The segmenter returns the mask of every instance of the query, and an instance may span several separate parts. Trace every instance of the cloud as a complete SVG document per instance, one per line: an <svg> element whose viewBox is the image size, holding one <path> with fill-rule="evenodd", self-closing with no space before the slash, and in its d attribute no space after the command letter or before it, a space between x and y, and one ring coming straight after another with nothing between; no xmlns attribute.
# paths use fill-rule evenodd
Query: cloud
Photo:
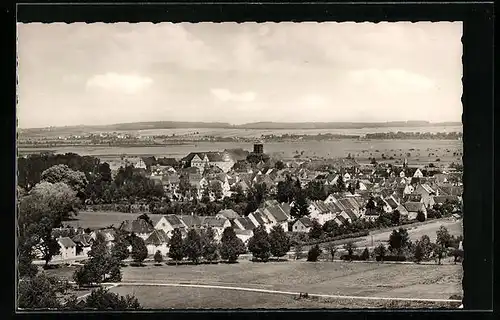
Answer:
<svg viewBox="0 0 500 320"><path fill-rule="evenodd" d="M362 86L373 87L384 92L390 91L417 92L432 89L435 85L434 81L424 76L401 69L364 69L362 70L354 70L349 72L348 76L353 84Z"/></svg>
<svg viewBox="0 0 500 320"><path fill-rule="evenodd" d="M232 101L233 102L251 102L255 100L256 96L255 92L250 92L234 93L227 89L223 88L215 88L210 90L213 96L214 96L221 101L226 102Z"/></svg>
<svg viewBox="0 0 500 320"><path fill-rule="evenodd" d="M95 75L88 79L86 84L88 88L99 88L109 90L123 92L121 93L133 94L138 92L150 86L154 82L151 78L132 75L112 73L107 73L105 74Z"/></svg>

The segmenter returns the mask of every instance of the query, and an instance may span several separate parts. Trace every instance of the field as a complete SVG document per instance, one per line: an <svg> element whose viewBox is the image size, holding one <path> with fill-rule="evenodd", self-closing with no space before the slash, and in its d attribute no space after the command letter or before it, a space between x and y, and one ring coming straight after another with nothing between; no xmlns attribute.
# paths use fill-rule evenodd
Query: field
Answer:
<svg viewBox="0 0 500 320"><path fill-rule="evenodd" d="M72 220L62 222L65 225L69 225L75 227L80 227L94 229L107 227L111 225L118 227L125 220L135 220L141 213L125 213L108 211L104 212L97 212L81 212Z"/></svg>
<svg viewBox="0 0 500 320"><path fill-rule="evenodd" d="M307 135L328 134L326 133L346 135L363 135L369 133L398 132L429 132L433 133L442 132L463 132L463 126L427 126L425 127L382 127L362 128L356 129L352 128L348 129L252 129L230 128L184 128L162 129L126 130L121 130L117 132L141 136L172 136L174 133L176 137L201 137L205 136L226 137L258 138L264 135L275 135L279 136L285 134ZM38 137L42 136L47 137L64 137L74 135L97 134L109 132L110 130L106 131L81 128L59 128L58 130L50 131L30 132L29 137ZM21 135L28 137L25 133L21 133Z"/></svg>
<svg viewBox="0 0 500 320"><path fill-rule="evenodd" d="M424 235L428 235L432 243L436 241L436 232L440 227L441 225L445 226L448 230L450 234L456 236L463 235L463 230L462 221L456 221L445 219L441 219L414 227L402 227L408 229L408 233L411 241L415 241L420 239ZM377 246L381 242L386 242L388 240L391 233L393 229L399 229L397 228L393 228L388 230L384 230L383 232L377 231L370 232L370 236L358 238L358 241L356 241L356 245L361 248L368 247Z"/></svg>
<svg viewBox="0 0 500 320"><path fill-rule="evenodd" d="M450 308L457 307L450 303L406 302L376 300L372 301L348 299L333 299L319 298L299 299L295 296L269 293L237 291L229 290L220 290L211 288L165 287L133 286L119 286L110 290L121 295L132 294L138 298L145 309L266 309L321 309L386 308L429 308L438 307Z"/></svg>
<svg viewBox="0 0 500 320"><path fill-rule="evenodd" d="M449 299L451 295L461 295L462 265L430 265L330 262L318 262L314 263L302 261L255 263L247 261L241 261L236 264L165 266L148 265L144 267L126 267L122 269L123 275L122 282L128 283L171 284L195 284L275 290L290 292L306 292L310 294L425 299ZM125 285L111 289L122 294L134 294L146 308L278 308L282 307L335 308L340 307L343 302L334 300L327 304L319 301L294 300L292 296L285 296L266 293L244 292L232 290L176 287L154 287L135 285ZM69 277L75 269L68 267L46 271L64 277ZM353 304L344 307L357 307Z"/></svg>
<svg viewBox="0 0 500 320"><path fill-rule="evenodd" d="M394 160L389 162L401 161L407 156L409 165L423 165L433 162L436 166L454 162L461 163L461 156L453 153L457 152L461 153L463 149L463 141L447 140L347 140L340 140L309 142L273 142L265 143L264 148L266 153L279 158L290 159L302 153L302 158L331 158L346 157L349 153L361 162L368 162L368 159L374 157L380 161L383 153L388 159L393 156ZM234 148L252 149L252 145L248 143L224 142L197 142L188 144L161 146L135 147L93 147L89 146L75 147L57 147L50 150L59 153L73 152L82 155L89 155L99 157L104 161L117 160L124 154L128 156L148 156L181 158L192 152L218 151ZM22 148L18 151L23 154L40 152L44 150L33 148Z"/></svg>

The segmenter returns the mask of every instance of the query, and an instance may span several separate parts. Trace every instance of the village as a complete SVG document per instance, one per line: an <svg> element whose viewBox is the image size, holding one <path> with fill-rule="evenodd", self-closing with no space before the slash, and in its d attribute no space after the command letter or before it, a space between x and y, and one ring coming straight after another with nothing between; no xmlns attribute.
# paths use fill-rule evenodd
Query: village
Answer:
<svg viewBox="0 0 500 320"><path fill-rule="evenodd" d="M212 202L233 197L237 193L245 194L256 185L265 185L269 194L277 195L279 186L289 179L300 182L300 187L305 188L312 185L323 186L325 190L334 190L323 197L306 200L308 213L299 218L291 212L295 202L279 201L279 196L262 201L257 209L247 214L239 213L230 208L224 208L208 216L195 211L172 214L157 214L151 204L131 204L129 210L137 213L138 218L119 221L112 227L91 228L82 221L71 221L62 228L53 228L53 235L60 247L60 253L52 258L53 262L85 259L97 234L102 234L111 247L117 231L142 238L147 246L148 255L152 256L158 251L164 256L168 256L169 242L175 229L179 229L184 239L190 229L203 230L212 229L219 243L225 228L232 228L239 239L247 246L257 227L262 227L269 233L274 226L279 226L290 235L309 234L315 223L324 228L333 223L337 229L361 222L374 228L381 215L398 214L400 223L422 222L436 217L436 207L450 206L449 215L460 220L462 197L461 172L452 168L420 167L409 167L405 158L400 167L385 167L383 163L361 165L351 158L325 161L320 170L311 169L307 162L286 162L278 161L271 165L262 143L256 142L251 152L240 149L219 152L191 153L179 161L172 159L124 159L124 165L132 167L153 181L156 186L162 186L166 196L176 202ZM87 201L84 209L90 212L100 206ZM189 187L181 187L183 176L189 183ZM115 177L119 169L110 166Z"/></svg>

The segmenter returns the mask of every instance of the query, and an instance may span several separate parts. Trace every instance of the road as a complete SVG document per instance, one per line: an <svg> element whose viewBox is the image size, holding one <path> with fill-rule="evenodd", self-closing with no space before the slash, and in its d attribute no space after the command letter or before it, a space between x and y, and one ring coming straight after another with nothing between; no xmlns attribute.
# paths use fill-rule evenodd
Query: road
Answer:
<svg viewBox="0 0 500 320"><path fill-rule="evenodd" d="M148 282L122 282L120 283L103 283L102 285L108 286L111 288L119 286L156 286L179 287L202 288L210 289L229 290L266 293L279 294L286 295L299 296L303 293L297 292L271 290L267 289L253 288L234 286L226 286L202 284L172 283ZM462 300L438 299L410 298L389 297L357 296L335 295L308 293L306 294L310 297L328 298L339 299L366 300L402 301L423 302L441 302L460 303Z"/></svg>

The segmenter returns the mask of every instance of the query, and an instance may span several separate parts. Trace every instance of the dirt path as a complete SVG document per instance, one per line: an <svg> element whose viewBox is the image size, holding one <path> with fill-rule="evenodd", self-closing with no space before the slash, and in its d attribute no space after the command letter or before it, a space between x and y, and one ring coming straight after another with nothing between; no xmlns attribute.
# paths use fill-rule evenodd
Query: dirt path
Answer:
<svg viewBox="0 0 500 320"><path fill-rule="evenodd" d="M255 288L242 287L199 284L162 283L155 282L123 282L119 283L103 283L103 285L108 285L112 288L119 286L152 286L181 287L200 288L242 291L277 294L298 296L302 293L299 292L283 291ZM387 297L352 296L340 295L332 295L308 293L308 297L311 297L341 299L364 300L391 301L429 302L441 302L460 303L460 300L440 299L409 298Z"/></svg>

